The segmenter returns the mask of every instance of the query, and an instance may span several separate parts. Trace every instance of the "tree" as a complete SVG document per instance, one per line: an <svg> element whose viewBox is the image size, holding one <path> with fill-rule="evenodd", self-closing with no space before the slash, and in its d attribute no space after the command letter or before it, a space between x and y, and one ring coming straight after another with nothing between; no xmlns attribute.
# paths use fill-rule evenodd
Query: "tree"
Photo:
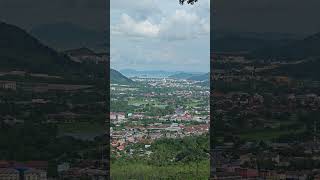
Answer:
<svg viewBox="0 0 320 180"><path fill-rule="evenodd" d="M192 5L199 0L179 0L179 2L182 6L186 1L188 4L192 4Z"/></svg>

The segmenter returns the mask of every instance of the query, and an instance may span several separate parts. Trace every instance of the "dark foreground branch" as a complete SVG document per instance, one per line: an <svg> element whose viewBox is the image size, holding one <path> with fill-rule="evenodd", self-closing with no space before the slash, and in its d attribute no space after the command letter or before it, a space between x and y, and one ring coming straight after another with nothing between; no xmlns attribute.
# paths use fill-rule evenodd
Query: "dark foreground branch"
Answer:
<svg viewBox="0 0 320 180"><path fill-rule="evenodd" d="M179 3L182 5L186 2L189 4L193 5L194 3L198 1L199 0L179 0Z"/></svg>

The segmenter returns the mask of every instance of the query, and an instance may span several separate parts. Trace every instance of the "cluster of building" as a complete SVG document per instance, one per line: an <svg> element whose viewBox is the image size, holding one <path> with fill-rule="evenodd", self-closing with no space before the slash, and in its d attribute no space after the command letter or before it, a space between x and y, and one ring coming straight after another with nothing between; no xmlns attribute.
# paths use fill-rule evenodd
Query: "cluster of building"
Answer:
<svg viewBox="0 0 320 180"><path fill-rule="evenodd" d="M71 166L70 163L62 163L58 165L57 170L59 174L59 179L63 179L74 180L81 179L86 178L84 179L101 180L107 180L109 176L107 169L107 161L103 160L81 160L83 161L77 162L75 166Z"/></svg>
<svg viewBox="0 0 320 180"><path fill-rule="evenodd" d="M47 174L48 168L48 162L44 161L30 161L26 162L8 161L0 161L0 179L3 180L47 180L52 179L50 180L61 179L76 180L84 178L95 180L104 180L108 179L108 173L106 170L107 166L107 162L103 161L98 161L94 160L89 161L85 161L77 162L77 166L71 167L70 163L62 163L57 166L58 177L54 178L49 178Z"/></svg>
<svg viewBox="0 0 320 180"><path fill-rule="evenodd" d="M160 120L160 117L158 122L149 124L145 126L137 124L125 125L125 122L128 120L132 123L138 122L140 120L125 118L124 113L120 113L119 116L114 114L118 114L118 113L111 113L113 118L114 115L119 119L114 119L114 121L117 126L121 126L121 122L124 124L122 128L115 130L111 127L110 134L112 138L112 146L119 151L124 151L127 145L134 143L139 143L150 144L154 141L158 139L165 138L182 138L186 136L202 135L209 132L209 116L203 117L203 121L200 117L200 120L192 119L192 116L188 114L189 118L183 120L171 119L172 122L170 123L164 119ZM185 122L193 122L191 121L198 122L202 122L198 124L185 124Z"/></svg>
<svg viewBox="0 0 320 180"><path fill-rule="evenodd" d="M47 175L48 163L44 161L31 161L27 162L7 161L0 161L0 179L13 180L19 180L23 179L28 180L47 180Z"/></svg>
<svg viewBox="0 0 320 180"><path fill-rule="evenodd" d="M319 144L317 132L318 127L317 122L317 117L310 117L310 113L315 113L319 111L320 105L320 97L317 91L320 87L318 82L314 81L293 78L286 75L281 75L277 70L280 66L290 64L286 62L264 62L259 64L255 61L246 60L242 55L236 54L218 54L215 58L215 63L234 65L232 67L213 71L213 79L216 87L212 94L212 107L214 107L213 113L215 120L218 133L219 140L212 152L215 166L210 170L216 173L215 179L291 179L295 180L306 179L319 179L320 175L319 156ZM310 118L302 119L306 115ZM296 64L300 62L289 62Z"/></svg>
<svg viewBox="0 0 320 180"><path fill-rule="evenodd" d="M0 89L10 90L14 90L14 92L17 88L17 85L15 81L0 81Z"/></svg>
<svg viewBox="0 0 320 180"><path fill-rule="evenodd" d="M135 144L142 144L147 145L143 148L137 151L141 155L149 155L151 152L149 148L155 140L163 138L182 138L188 136L195 136L205 134L209 132L209 124L210 120L209 111L209 105L208 101L210 93L208 87L204 87L195 85L191 81L170 79L144 78L137 78L134 80L151 85L152 89L149 93L142 89L119 86L111 87L112 93L111 97L113 101L120 101L129 102L128 105L134 107L132 111L122 111L110 112L111 132L111 144L113 148L113 152L119 155L126 153L133 154L138 150L130 149L130 145ZM149 111L150 107L164 110L165 113L155 113L151 115ZM165 110L168 106L176 108L172 110ZM161 91L156 91L156 89L161 89ZM128 88L133 91L127 91ZM171 88L175 90L167 90Z"/></svg>

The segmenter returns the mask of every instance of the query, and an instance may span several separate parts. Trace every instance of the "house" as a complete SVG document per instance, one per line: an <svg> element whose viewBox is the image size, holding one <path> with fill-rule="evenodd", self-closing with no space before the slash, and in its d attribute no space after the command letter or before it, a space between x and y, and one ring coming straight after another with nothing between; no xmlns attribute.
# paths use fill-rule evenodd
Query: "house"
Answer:
<svg viewBox="0 0 320 180"><path fill-rule="evenodd" d="M180 129L179 124L175 123L172 123L171 126L166 128L165 130L168 131L181 131L181 127Z"/></svg>
<svg viewBox="0 0 320 180"><path fill-rule="evenodd" d="M144 114L140 113L137 113L132 115L132 119L143 119L144 118Z"/></svg>
<svg viewBox="0 0 320 180"><path fill-rule="evenodd" d="M266 179L271 179L269 180L274 179L278 179L278 173L274 170L260 170L259 173L261 178Z"/></svg>
<svg viewBox="0 0 320 180"><path fill-rule="evenodd" d="M127 140L128 142L133 143L135 142L135 138L131 136L132 137L128 137Z"/></svg>
<svg viewBox="0 0 320 180"><path fill-rule="evenodd" d="M0 169L3 168L9 168L11 165L9 161L1 160L0 163Z"/></svg>
<svg viewBox="0 0 320 180"><path fill-rule="evenodd" d="M192 117L191 114L190 115L187 111L182 117L181 119L184 120L191 120Z"/></svg>
<svg viewBox="0 0 320 180"><path fill-rule="evenodd" d="M123 145L121 145L116 148L120 151L123 151L125 148L125 146Z"/></svg>
<svg viewBox="0 0 320 180"><path fill-rule="evenodd" d="M29 180L47 180L47 173L45 171L36 169L29 169L25 171L24 172L24 179Z"/></svg>
<svg viewBox="0 0 320 180"><path fill-rule="evenodd" d="M12 81L0 81L0 89L12 90L16 90L17 87L16 82Z"/></svg>
<svg viewBox="0 0 320 180"><path fill-rule="evenodd" d="M119 145L118 141L114 140L113 142L112 140L112 144L111 142L112 147L117 147Z"/></svg>
<svg viewBox="0 0 320 180"><path fill-rule="evenodd" d="M0 168L0 179L7 180L7 179L10 180L18 180L20 179L19 175L19 171L15 169L11 168Z"/></svg>
<svg viewBox="0 0 320 180"><path fill-rule="evenodd" d="M59 164L57 167L57 171L60 173L66 171L70 168L70 164L65 162L66 163Z"/></svg>

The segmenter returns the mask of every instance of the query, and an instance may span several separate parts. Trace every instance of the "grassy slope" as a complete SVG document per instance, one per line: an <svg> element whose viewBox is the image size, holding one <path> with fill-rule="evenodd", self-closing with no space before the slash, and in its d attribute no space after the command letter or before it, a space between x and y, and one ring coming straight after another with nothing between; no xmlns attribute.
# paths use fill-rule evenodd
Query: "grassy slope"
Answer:
<svg viewBox="0 0 320 180"><path fill-rule="evenodd" d="M141 179L159 179L160 177L164 179L181 179L185 180L198 179L208 179L209 175L209 160L199 162L198 169L197 173L197 163L185 164L179 164L167 166L162 167L149 165L141 163L115 163L111 164L111 176L113 180Z"/></svg>

